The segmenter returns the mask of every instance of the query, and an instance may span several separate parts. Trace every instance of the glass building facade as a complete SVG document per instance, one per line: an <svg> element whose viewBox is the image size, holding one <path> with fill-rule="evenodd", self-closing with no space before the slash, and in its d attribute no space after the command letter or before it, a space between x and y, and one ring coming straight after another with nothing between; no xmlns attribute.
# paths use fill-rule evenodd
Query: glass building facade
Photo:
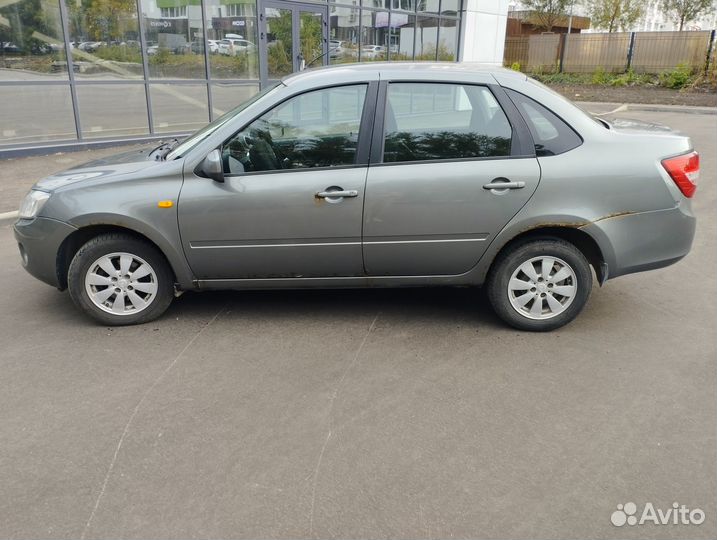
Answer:
<svg viewBox="0 0 717 540"><path fill-rule="evenodd" d="M316 2L285 0L0 0L0 149L126 139L138 139L167 134L186 134L254 95L263 85L305 67L354 62L406 60L457 60L461 0L349 0Z"/></svg>

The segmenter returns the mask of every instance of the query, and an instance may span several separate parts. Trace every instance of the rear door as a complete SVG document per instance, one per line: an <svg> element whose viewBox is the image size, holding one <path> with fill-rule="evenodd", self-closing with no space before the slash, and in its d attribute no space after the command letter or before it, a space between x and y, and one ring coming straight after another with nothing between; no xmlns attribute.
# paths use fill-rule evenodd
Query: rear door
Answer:
<svg viewBox="0 0 717 540"><path fill-rule="evenodd" d="M540 179L540 169L524 122L499 86L397 81L382 84L378 108L384 101L384 115L377 115L372 146L372 158L367 181L363 225L363 245L364 263L368 275L454 275L466 272L476 264L492 239L532 196Z"/></svg>

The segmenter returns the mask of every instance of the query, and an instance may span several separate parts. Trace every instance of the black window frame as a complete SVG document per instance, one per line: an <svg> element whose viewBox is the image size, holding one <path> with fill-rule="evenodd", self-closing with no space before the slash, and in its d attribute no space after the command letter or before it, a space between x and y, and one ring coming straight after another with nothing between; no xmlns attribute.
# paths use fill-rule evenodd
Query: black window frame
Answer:
<svg viewBox="0 0 717 540"><path fill-rule="evenodd" d="M500 85L489 83L478 83L469 81L449 80L401 79L382 80L379 85L373 130L373 136L371 145L370 166L387 166L472 161L484 161L535 157L534 144L527 125L521 114L513 103L508 97ZM458 86L480 86L488 89L496 100L503 111L511 127L512 133L510 154L505 156L470 157L406 161L395 161L387 162L383 160L385 140L384 127L388 104L388 88L391 83L398 84L408 83L415 84L442 84Z"/></svg>
<svg viewBox="0 0 717 540"><path fill-rule="evenodd" d="M275 103L256 115L244 124L230 136L225 139L218 148L223 153L224 146L254 122L266 114L290 100L309 93L329 89L356 86L366 86L366 93L360 121L355 158L353 164L349 164L333 166L290 169L280 169L261 171L248 171L240 173L224 173L224 177L228 178L258 175L267 175L281 173L295 173L311 171L336 170L368 166L374 120L377 102L379 81L374 80L364 80L319 86L294 93Z"/></svg>

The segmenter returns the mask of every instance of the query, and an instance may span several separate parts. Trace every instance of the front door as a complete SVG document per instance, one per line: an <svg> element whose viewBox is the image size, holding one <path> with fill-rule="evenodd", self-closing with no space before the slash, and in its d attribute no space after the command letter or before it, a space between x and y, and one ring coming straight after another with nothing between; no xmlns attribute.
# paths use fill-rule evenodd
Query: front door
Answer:
<svg viewBox="0 0 717 540"><path fill-rule="evenodd" d="M375 83L331 87L299 94L279 104L229 138L221 147L225 177L223 183L196 176L185 179L179 199L179 222L184 250L194 274L200 279L230 279L359 276L363 274L361 235L368 146L362 139L372 133L363 127L373 119L371 113L363 114L364 106L371 107L375 104Z"/></svg>
<svg viewBox="0 0 717 540"><path fill-rule="evenodd" d="M260 72L262 84L266 85L294 72L307 68L328 64L328 6L279 1L266 1L260 3L259 28Z"/></svg>

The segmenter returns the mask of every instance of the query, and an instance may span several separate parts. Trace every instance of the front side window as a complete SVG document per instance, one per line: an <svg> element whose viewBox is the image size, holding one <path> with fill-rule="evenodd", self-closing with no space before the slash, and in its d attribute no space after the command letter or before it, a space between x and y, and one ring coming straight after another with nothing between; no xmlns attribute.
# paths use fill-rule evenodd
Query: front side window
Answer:
<svg viewBox="0 0 717 540"><path fill-rule="evenodd" d="M384 122L384 162L397 162L510 156L512 129L505 114L489 89L483 86L435 83L395 83L389 85L389 89Z"/></svg>
<svg viewBox="0 0 717 540"><path fill-rule="evenodd" d="M366 84L329 88L298 95L278 105L247 126L224 144L222 153L225 173L236 174L247 172L300 169L353 165L356 161L359 130L367 88Z"/></svg>

